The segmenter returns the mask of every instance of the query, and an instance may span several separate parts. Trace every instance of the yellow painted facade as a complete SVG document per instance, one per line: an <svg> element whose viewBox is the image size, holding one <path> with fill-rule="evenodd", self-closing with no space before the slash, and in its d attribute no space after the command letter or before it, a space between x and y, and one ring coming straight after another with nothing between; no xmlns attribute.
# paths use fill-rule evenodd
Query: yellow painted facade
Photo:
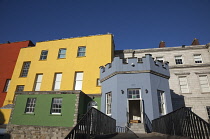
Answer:
<svg viewBox="0 0 210 139"><path fill-rule="evenodd" d="M114 49L113 36L110 34L104 34L106 35L101 35L82 37L65 39L41 42L37 42L35 47L22 48L19 55L14 71L11 81L9 89L5 100L4 105L11 104L13 100L14 94L16 90L17 85L24 85L24 91L33 91L34 85L36 78L36 74L43 74L42 82L40 91L53 91L54 77L55 73L62 73L62 78L61 83L60 90L74 90L75 76L75 72L83 72L83 80L82 91L87 94L101 94L101 87L97 85L97 78L99 78L99 67L107 63L111 63L113 57ZM31 63L27 77L19 77L22 69L23 63L28 61L32 62ZM78 49L79 46L86 46L86 53L84 57L77 57ZM66 48L66 58L60 59L58 57L58 53L60 48ZM40 55L42 50L48 50L48 55L46 60L40 60ZM5 115L6 120L7 122L9 115ZM1 111L5 114L4 111Z"/></svg>

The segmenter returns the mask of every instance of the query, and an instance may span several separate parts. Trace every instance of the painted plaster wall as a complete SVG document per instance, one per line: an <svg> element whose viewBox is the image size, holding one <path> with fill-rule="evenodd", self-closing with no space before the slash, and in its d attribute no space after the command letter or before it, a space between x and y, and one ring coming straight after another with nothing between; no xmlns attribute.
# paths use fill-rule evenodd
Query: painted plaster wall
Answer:
<svg viewBox="0 0 210 139"><path fill-rule="evenodd" d="M21 125L48 126L55 126L72 127L74 123L73 122L75 110L76 94L43 94L39 95L18 95L16 99L16 104L13 113L12 117L11 124L17 125ZM52 101L52 98L63 98L62 104L61 115L54 115L50 114L51 105ZM27 98L37 98L35 108L34 114L26 114L25 111L26 104L27 100Z"/></svg>
<svg viewBox="0 0 210 139"><path fill-rule="evenodd" d="M0 107L2 107L6 96L7 92L4 92L4 89L6 82L7 79L11 79L14 68L19 54L19 52L22 47L26 47L30 45L35 45L30 41L24 41L20 42L16 42L10 43L0 44L0 77Z"/></svg>
<svg viewBox="0 0 210 139"><path fill-rule="evenodd" d="M102 66L101 69L102 89L102 96L101 111L105 113L105 93L112 92L112 112L111 116L117 120L117 126L125 126L127 123L128 101L127 98L127 89L132 88L141 89L142 98L144 101L144 106L145 112L151 121L152 120L159 117L159 111L157 97L157 90L161 90L165 92L166 96L165 97L167 101L166 102L168 106L167 108L167 112L173 111L172 110L170 92L168 83L168 79L159 76L144 72L145 71L152 70L167 76L169 76L168 65L166 64L164 69L161 62L155 63L150 55L146 55L146 58L143 58L143 63L137 63L137 58L128 59L128 64L123 64L121 58L120 60L117 56L111 64L110 69L108 64L105 68L105 71L103 72L104 68ZM120 73L107 79L103 81L107 76L115 72L119 72L122 71L142 71L142 73ZM145 92L146 88L148 91L148 93ZM132 63L136 66L132 66L131 64Z"/></svg>

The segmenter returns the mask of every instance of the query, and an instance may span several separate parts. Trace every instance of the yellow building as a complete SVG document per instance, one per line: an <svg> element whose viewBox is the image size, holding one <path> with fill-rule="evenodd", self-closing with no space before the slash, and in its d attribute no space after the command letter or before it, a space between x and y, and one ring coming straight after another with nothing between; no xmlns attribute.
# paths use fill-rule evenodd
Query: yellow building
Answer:
<svg viewBox="0 0 210 139"><path fill-rule="evenodd" d="M4 105L12 104L14 97L15 92L20 91L48 91L71 90L81 90L87 94L101 94L101 88L98 81L99 79L99 67L103 65L112 61L114 51L114 47L113 36L110 34L106 34L104 35L100 35L81 37L48 41L37 42L35 47L30 47L22 48L19 55L14 71L11 81L9 90L5 100ZM5 122L7 124L11 109L1 109L1 110L5 117Z"/></svg>

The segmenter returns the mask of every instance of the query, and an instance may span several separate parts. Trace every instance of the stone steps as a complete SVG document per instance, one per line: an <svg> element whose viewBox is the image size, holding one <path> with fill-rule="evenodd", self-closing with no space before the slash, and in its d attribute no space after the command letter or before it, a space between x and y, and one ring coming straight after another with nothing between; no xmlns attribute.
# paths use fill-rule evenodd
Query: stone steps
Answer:
<svg viewBox="0 0 210 139"><path fill-rule="evenodd" d="M132 132L137 133L146 133L144 128L144 124L142 123L131 123L130 126L130 128L129 128Z"/></svg>

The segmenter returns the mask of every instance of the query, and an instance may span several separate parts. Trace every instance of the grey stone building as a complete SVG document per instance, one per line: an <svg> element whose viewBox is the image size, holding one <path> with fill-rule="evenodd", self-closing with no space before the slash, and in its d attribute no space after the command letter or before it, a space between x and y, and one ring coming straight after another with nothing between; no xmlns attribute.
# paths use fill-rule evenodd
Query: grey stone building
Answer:
<svg viewBox="0 0 210 139"><path fill-rule="evenodd" d="M165 47L165 42L160 42L159 48L146 49L139 49L131 50L133 49L125 50L119 50L115 51L115 56L123 57L125 61L130 57L136 57L140 58L146 54L151 54L155 59L163 62L168 61L169 62L170 76L169 82L172 100L173 110L175 110L183 106L189 107L190 109L202 118L208 122L210 118L210 63L210 43L204 45L200 45L197 39L194 39L191 45L187 46L184 45L176 47Z"/></svg>

